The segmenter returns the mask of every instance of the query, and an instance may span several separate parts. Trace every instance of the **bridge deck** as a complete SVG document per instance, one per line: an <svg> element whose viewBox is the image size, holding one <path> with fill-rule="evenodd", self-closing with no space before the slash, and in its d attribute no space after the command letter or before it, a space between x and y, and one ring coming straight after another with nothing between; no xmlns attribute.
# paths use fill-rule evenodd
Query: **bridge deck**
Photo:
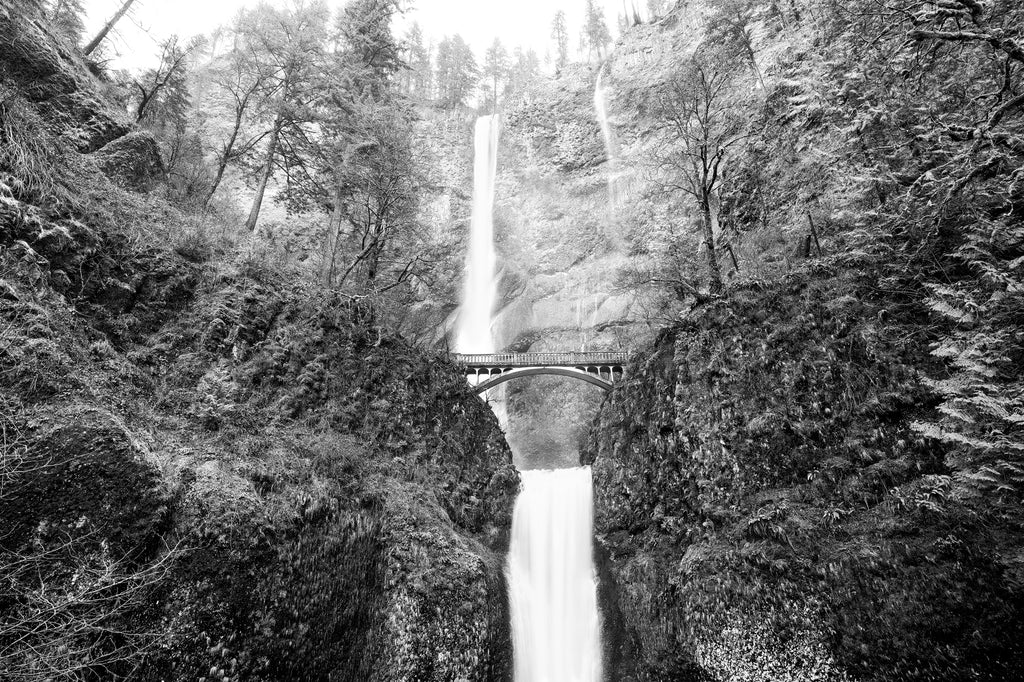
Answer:
<svg viewBox="0 0 1024 682"><path fill-rule="evenodd" d="M507 353L485 354L450 354L451 359L456 363L472 367L566 367L624 365L629 357L627 352L569 352L567 353Z"/></svg>

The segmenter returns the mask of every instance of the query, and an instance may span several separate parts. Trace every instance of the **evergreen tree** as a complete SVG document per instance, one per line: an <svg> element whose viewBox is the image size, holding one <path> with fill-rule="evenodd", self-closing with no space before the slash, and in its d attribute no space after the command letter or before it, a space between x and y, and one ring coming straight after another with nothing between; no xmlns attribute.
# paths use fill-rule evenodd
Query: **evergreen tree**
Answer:
<svg viewBox="0 0 1024 682"><path fill-rule="evenodd" d="M430 48L424 44L424 37L419 24L414 22L409 31L404 42L405 54L408 67L405 74L404 83L405 92L415 98L424 100L430 98L433 75L432 70Z"/></svg>
<svg viewBox="0 0 1024 682"><path fill-rule="evenodd" d="M653 21L654 19L659 18L664 15L668 8L668 4L667 0L647 0L647 3L649 19Z"/></svg>
<svg viewBox="0 0 1024 682"><path fill-rule="evenodd" d="M565 12L560 9L554 16L552 27L552 32L551 36L555 42L556 47L555 68L560 71L568 63L569 55L569 36Z"/></svg>
<svg viewBox="0 0 1024 682"><path fill-rule="evenodd" d="M488 86L490 87L489 104L493 111L497 109L499 93L499 84L506 79L509 69L508 53L498 38L495 38L494 43L486 50L482 75L487 81Z"/></svg>
<svg viewBox="0 0 1024 682"><path fill-rule="evenodd" d="M400 267L394 267L404 246L415 252L414 239L419 178L413 158L412 131L415 112L404 91L408 83L399 77L403 47L394 40L391 26L398 4L379 0L357 0L348 4L336 17L333 49L323 48L302 85L303 97L292 106L302 105L302 124L281 129L277 166L283 174L283 186L279 195L291 212L326 216L321 229L316 232L320 246L320 280L329 287L352 286L364 291L391 287L415 275L416 258ZM394 280L379 284L388 272L394 273Z"/></svg>
<svg viewBox="0 0 1024 682"><path fill-rule="evenodd" d="M582 37L589 58L593 59L594 55L601 59L612 39L609 29L605 20L603 9L597 6L594 0L586 0L585 9L585 20Z"/></svg>
<svg viewBox="0 0 1024 682"><path fill-rule="evenodd" d="M524 52L522 48L518 47L513 52L513 62L510 69L509 82L506 91L506 97L521 96L535 83L540 74L540 60L536 52L532 49Z"/></svg>
<svg viewBox="0 0 1024 682"><path fill-rule="evenodd" d="M349 0L336 17L335 26L350 73L358 76L357 87L372 87L374 96L381 96L394 76L405 67L401 47L392 34L391 25L394 15L400 11L400 0Z"/></svg>
<svg viewBox="0 0 1024 682"><path fill-rule="evenodd" d="M479 72L475 58L470 47L460 35L456 34L451 38L445 38L438 47L436 76L439 102L444 106L451 108L464 105L476 86Z"/></svg>
<svg viewBox="0 0 1024 682"><path fill-rule="evenodd" d="M54 32L63 37L76 46L80 43L84 32L84 24L82 18L84 11L81 0L52 0L47 8L46 15L50 25Z"/></svg>

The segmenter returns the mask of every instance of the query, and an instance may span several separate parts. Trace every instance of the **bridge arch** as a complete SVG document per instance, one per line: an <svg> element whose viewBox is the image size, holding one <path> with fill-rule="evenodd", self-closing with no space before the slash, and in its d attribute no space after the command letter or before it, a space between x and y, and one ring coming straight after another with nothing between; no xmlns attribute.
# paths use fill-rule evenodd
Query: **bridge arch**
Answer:
<svg viewBox="0 0 1024 682"><path fill-rule="evenodd" d="M565 376L581 380L601 388L606 391L611 390L613 386L611 382L583 369L576 368L549 366L512 368L495 375L473 387L475 393L481 393L503 383L522 377L538 375L554 375Z"/></svg>
<svg viewBox="0 0 1024 682"><path fill-rule="evenodd" d="M481 382L472 386L478 394L498 385L517 378L535 375L559 375L581 380L607 391L612 389L614 383L621 379L629 354L619 351L599 351L595 352L531 353L516 353L468 354L450 353L449 358L464 369L466 376Z"/></svg>

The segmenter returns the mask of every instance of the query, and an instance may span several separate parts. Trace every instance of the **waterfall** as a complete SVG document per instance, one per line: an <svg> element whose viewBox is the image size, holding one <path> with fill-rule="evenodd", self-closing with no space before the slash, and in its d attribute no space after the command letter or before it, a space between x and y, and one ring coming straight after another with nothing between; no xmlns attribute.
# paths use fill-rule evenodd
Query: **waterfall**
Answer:
<svg viewBox="0 0 1024 682"><path fill-rule="evenodd" d="M594 107L604 140L608 164L607 180L610 206L613 210L618 206L618 198L616 188L616 177L618 170L618 144L608 116L607 97L606 88L602 87L605 66L603 64L598 73L594 93Z"/></svg>
<svg viewBox="0 0 1024 682"><path fill-rule="evenodd" d="M466 263L463 296L456 331L456 351L463 353L494 353L495 346L491 330L491 318L497 295L495 273L496 260L493 235L493 211L500 116L482 116L476 122L474 144L474 183L470 241Z"/></svg>
<svg viewBox="0 0 1024 682"><path fill-rule="evenodd" d="M516 682L600 682L602 665L595 574L592 555L593 519L592 481L590 468L521 471L522 488L515 504L510 545L506 568L511 610ZM478 118L475 129L473 209L463 297L456 328L456 350L463 353L491 353L496 350L491 328L496 292L493 211L500 118L496 115ZM504 424L503 404L501 400L492 406Z"/></svg>
<svg viewBox="0 0 1024 682"><path fill-rule="evenodd" d="M600 626L597 608L596 579L592 556L593 506L591 471L589 467L553 470L530 470L521 472L522 488L514 508L512 533L507 568L512 619L516 682L601 682Z"/></svg>

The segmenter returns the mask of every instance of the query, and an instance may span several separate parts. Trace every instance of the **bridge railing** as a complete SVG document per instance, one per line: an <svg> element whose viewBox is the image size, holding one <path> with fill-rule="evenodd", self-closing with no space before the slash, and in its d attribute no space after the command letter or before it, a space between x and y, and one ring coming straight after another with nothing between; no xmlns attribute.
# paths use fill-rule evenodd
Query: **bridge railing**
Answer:
<svg viewBox="0 0 1024 682"><path fill-rule="evenodd" d="M628 352L598 352L533 353L460 354L454 352L448 355L455 363L471 366L494 366L517 367L609 365L620 365L625 364L629 356Z"/></svg>

